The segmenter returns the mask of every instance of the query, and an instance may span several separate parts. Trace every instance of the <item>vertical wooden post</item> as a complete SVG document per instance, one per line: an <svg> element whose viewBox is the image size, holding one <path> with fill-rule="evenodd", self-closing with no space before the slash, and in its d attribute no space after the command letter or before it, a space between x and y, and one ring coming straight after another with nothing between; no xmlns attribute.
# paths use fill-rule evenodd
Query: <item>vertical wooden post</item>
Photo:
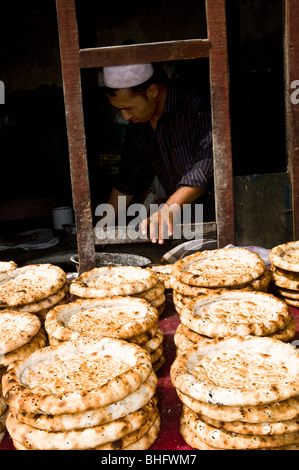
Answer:
<svg viewBox="0 0 299 470"><path fill-rule="evenodd" d="M56 4L58 23L63 84L65 107L71 174L73 201L76 221L77 233L77 242L79 261L79 273L90 270L95 267L95 246L91 207L87 157L86 152L86 143L82 97L81 82L81 73L79 59L79 43L76 17L75 0L56 0Z"/></svg>
<svg viewBox="0 0 299 470"><path fill-rule="evenodd" d="M290 174L290 179L292 191L293 221L293 239L299 240L299 5L298 0L285 0L284 5L284 56L285 78L285 106L286 128L286 138L288 165L288 170Z"/></svg>
<svg viewBox="0 0 299 470"><path fill-rule="evenodd" d="M220 247L235 243L234 198L233 200L233 180L232 157L230 112L229 91L229 78L227 44L226 15L225 0L206 0L207 31L210 44L210 54L209 58L210 70L210 84L213 139L214 168L215 203L218 245Z"/></svg>

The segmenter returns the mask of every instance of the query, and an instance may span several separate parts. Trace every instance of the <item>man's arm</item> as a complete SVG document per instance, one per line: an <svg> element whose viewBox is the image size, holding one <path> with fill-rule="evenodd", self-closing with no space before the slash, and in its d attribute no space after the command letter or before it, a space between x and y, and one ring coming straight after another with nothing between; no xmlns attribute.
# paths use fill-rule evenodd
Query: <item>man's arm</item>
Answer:
<svg viewBox="0 0 299 470"><path fill-rule="evenodd" d="M194 186L184 186L177 189L168 199L162 209L161 209L142 222L141 226L141 230L144 235L149 227L149 234L150 238L153 243L159 242L159 244L163 244L165 238L171 237L173 234L173 221L177 211L182 209L184 204L190 204L199 198L206 190L206 188Z"/></svg>

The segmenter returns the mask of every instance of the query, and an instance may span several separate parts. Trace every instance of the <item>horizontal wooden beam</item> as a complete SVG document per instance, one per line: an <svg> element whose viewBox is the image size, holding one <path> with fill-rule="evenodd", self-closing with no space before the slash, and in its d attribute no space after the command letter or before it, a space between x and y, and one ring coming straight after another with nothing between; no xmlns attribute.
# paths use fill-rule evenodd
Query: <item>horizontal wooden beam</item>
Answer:
<svg viewBox="0 0 299 470"><path fill-rule="evenodd" d="M80 57L80 68L97 68L107 66L132 64L136 63L161 62L168 61L192 59L208 57L210 49L210 43L208 39L189 39L191 40L170 41L131 45L116 46L100 47L84 49L80 49L79 53Z"/></svg>
<svg viewBox="0 0 299 470"><path fill-rule="evenodd" d="M135 227L127 226L114 226L116 227L100 228L95 228L95 241L96 245L117 244L151 243L151 241L147 235L142 235L138 233L138 226L135 231ZM200 240L205 239L216 239L217 235L217 227L215 222L204 222L206 223L192 224L185 224L180 226L181 236L173 239L179 243L191 240L196 238ZM174 228L176 235L178 228Z"/></svg>

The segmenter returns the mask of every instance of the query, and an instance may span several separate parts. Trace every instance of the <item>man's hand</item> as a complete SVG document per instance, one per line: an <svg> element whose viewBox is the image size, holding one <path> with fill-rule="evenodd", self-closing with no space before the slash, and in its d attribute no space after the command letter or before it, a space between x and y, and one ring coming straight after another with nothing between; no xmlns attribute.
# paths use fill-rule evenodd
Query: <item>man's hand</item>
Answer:
<svg viewBox="0 0 299 470"><path fill-rule="evenodd" d="M180 206L177 204L173 204L169 207L166 203L161 210L159 210L146 219L143 220L141 224L141 230L142 234L146 234L149 229L149 236L152 242L155 243L163 244L165 239L168 239L173 236L174 226L180 214Z"/></svg>
<svg viewBox="0 0 299 470"><path fill-rule="evenodd" d="M149 237L153 243L159 242L159 244L163 244L165 239L174 236L175 225L180 223L181 219L181 211L185 204L190 204L193 202L205 192L205 188L193 186L184 186L176 190L170 197L162 208L141 222L141 230L142 234L146 234L149 227ZM182 229L179 225L178 230Z"/></svg>

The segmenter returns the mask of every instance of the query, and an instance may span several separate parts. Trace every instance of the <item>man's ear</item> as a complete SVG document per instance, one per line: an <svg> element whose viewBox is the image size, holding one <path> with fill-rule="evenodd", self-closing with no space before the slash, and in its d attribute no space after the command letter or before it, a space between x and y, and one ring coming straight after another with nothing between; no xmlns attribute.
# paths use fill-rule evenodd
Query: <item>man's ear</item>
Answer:
<svg viewBox="0 0 299 470"><path fill-rule="evenodd" d="M158 85L153 83L147 89L147 94L148 98L156 98L158 96L158 92L159 90Z"/></svg>

